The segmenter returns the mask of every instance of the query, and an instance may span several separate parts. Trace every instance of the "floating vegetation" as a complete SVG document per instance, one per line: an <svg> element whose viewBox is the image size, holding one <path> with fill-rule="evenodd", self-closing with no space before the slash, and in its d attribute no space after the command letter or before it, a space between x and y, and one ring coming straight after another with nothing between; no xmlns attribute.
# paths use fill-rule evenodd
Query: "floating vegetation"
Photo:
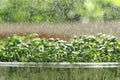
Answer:
<svg viewBox="0 0 120 80"><path fill-rule="evenodd" d="M78 37L74 37L69 40L70 41L61 40L57 38L49 38L51 39L44 38L40 38L36 37L39 35L35 34L31 34L26 36L21 36L15 35L12 37L5 38L0 40L0 61L5 62L120 62L120 41L114 36L110 34L111 35L102 34L98 34L98 36L94 37L96 36L83 35Z"/></svg>

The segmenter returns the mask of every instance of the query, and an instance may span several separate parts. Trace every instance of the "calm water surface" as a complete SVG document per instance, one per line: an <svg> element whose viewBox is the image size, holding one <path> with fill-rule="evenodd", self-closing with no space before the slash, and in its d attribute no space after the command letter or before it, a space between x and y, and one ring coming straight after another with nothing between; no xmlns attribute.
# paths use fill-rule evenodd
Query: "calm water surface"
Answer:
<svg viewBox="0 0 120 80"><path fill-rule="evenodd" d="M12 63L6 62L8 63L1 62L0 65L0 80L120 80L120 64L118 63Z"/></svg>

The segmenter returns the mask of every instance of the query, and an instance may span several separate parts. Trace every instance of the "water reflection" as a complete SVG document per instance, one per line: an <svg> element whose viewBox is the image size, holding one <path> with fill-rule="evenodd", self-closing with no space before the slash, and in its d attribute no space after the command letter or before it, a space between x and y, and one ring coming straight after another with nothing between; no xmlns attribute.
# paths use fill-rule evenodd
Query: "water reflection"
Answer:
<svg viewBox="0 0 120 80"><path fill-rule="evenodd" d="M37 65L33 67L27 66L28 67L19 66L21 67L15 66L17 67L10 65L10 67L8 66L4 66L6 65L2 66L0 63L0 80L120 80L120 66L115 63L115 65L117 67L104 67L109 65L108 64L107 62L105 66L105 63L104 64L104 66L100 67L102 66L94 67L90 67L89 69L89 67L84 68L83 65L84 65L87 65L87 63L83 63L80 65L79 63L79 66L81 66L82 64L82 67L75 67L74 68L74 63L70 69L70 67L55 67L55 63L53 67L52 66L47 67L41 66L43 67L38 67L38 65ZM88 65L88 66L92 65L96 64L95 65L98 63L91 63L93 64L88 63ZM109 66L113 66L114 64L112 63L110 63ZM100 65L104 63L102 63L98 64ZM62 65L63 66L65 65L61 63ZM59 66L61 66L60 63ZM32 62L31 64L33 65ZM71 65L70 63L69 66ZM38 64L40 64L39 62Z"/></svg>

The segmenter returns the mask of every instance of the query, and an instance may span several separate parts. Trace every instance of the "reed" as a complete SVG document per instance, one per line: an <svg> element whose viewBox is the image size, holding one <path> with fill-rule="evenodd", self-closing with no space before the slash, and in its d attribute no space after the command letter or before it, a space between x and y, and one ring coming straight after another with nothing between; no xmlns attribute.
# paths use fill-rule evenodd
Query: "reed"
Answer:
<svg viewBox="0 0 120 80"><path fill-rule="evenodd" d="M44 38L42 37L48 38L52 37L55 38L59 37L57 38L68 40L75 35L96 35L97 33L112 34L116 36L116 37L120 39L119 34L120 36L120 22L104 22L88 23L81 23L75 22L77 23L48 23L32 24L33 23L29 24L21 24L23 23L19 24L0 24L0 38L9 37L7 36L12 36L14 34L22 35L26 35L32 33L37 33L41 36L38 37Z"/></svg>

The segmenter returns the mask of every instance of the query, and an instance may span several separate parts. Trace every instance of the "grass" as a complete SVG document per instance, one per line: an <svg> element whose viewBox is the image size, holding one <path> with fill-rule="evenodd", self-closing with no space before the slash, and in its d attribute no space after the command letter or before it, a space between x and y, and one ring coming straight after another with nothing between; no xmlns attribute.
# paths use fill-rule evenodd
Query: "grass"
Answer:
<svg viewBox="0 0 120 80"><path fill-rule="evenodd" d="M43 38L43 37L47 38L54 37L52 38L57 38L57 37L61 39L68 40L75 35L77 35L77 36L82 34L85 35L96 35L98 33L112 34L116 36L116 37L120 39L120 29L119 25L120 27L120 22L103 22L105 23L99 22L100 23L95 22L97 23L48 23L32 24L0 24L0 38L9 37L7 36L12 36L14 34L22 35L26 35L32 33L36 33L40 34L39 37Z"/></svg>

